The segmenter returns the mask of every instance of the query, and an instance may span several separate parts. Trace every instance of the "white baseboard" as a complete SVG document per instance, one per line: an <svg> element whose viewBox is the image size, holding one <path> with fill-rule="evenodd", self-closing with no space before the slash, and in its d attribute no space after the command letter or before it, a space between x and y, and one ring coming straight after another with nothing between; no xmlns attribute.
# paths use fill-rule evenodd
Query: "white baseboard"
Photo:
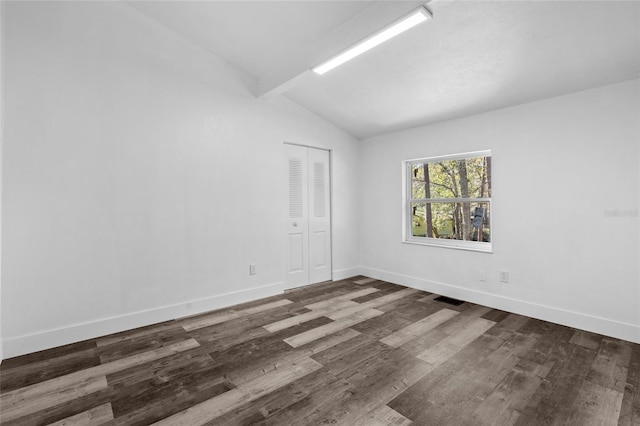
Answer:
<svg viewBox="0 0 640 426"><path fill-rule="evenodd" d="M3 343L3 356L8 358L85 340L144 326L214 310L249 301L284 293L284 283L280 282L214 296L162 307L84 323L76 324L66 327L5 339Z"/></svg>
<svg viewBox="0 0 640 426"><path fill-rule="evenodd" d="M283 293L285 284L280 282L191 301L70 326L6 339L2 343L2 353L4 358L8 358L131 329L187 316L197 314ZM640 344L640 326L636 325L532 303L497 295L373 268L359 266L333 271L333 280L340 280L359 275L363 275L401 285L468 301L490 307L613 337Z"/></svg>
<svg viewBox="0 0 640 426"><path fill-rule="evenodd" d="M361 274L369 277L405 286L475 303L485 306L531 317L628 341L635 343L640 343L640 325L633 324L561 309L475 290L423 279L368 267L361 267Z"/></svg>
<svg viewBox="0 0 640 426"><path fill-rule="evenodd" d="M337 270L333 270L332 275L332 280L337 281L356 276L361 275L362 269L359 265L355 267L347 268Z"/></svg>

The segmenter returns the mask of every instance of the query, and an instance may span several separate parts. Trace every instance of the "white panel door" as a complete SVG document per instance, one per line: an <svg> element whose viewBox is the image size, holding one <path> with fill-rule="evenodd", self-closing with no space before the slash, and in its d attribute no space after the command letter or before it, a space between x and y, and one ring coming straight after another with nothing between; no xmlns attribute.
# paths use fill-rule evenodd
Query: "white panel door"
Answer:
<svg viewBox="0 0 640 426"><path fill-rule="evenodd" d="M331 280L331 242L330 178L329 151L308 148L308 176L309 198L309 264L310 284Z"/></svg>
<svg viewBox="0 0 640 426"><path fill-rule="evenodd" d="M285 234L285 288L292 288L329 280L331 279L330 182L329 151L285 144L286 162L287 196Z"/></svg>
<svg viewBox="0 0 640 426"><path fill-rule="evenodd" d="M286 211L285 240L285 274L285 287L292 288L309 284L308 235L308 183L307 148L293 145L285 145L286 153L286 167L288 187Z"/></svg>

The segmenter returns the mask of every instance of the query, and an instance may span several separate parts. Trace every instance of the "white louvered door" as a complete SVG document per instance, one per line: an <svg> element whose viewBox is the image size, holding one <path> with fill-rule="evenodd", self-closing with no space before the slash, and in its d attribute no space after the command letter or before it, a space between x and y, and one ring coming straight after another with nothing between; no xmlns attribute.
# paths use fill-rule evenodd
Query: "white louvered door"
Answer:
<svg viewBox="0 0 640 426"><path fill-rule="evenodd" d="M331 262L330 201L330 184L329 151L307 148L308 157L309 219L309 266L310 284L331 280Z"/></svg>
<svg viewBox="0 0 640 426"><path fill-rule="evenodd" d="M308 233L308 181L307 148L291 145L285 145L286 150L288 193L286 210L287 214L285 242L285 259L286 267L285 288L292 288L309 284Z"/></svg>
<svg viewBox="0 0 640 426"><path fill-rule="evenodd" d="M329 280L331 279L330 182L329 151L292 145L286 145L287 189L285 259L285 287L292 288Z"/></svg>

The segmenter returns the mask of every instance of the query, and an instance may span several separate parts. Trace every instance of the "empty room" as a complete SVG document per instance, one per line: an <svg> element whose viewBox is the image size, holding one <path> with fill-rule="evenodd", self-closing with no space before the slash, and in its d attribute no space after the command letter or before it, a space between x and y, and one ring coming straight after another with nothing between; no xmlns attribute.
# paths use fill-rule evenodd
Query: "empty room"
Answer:
<svg viewBox="0 0 640 426"><path fill-rule="evenodd" d="M326 0L0 1L0 425L522 425L640 425L640 1Z"/></svg>

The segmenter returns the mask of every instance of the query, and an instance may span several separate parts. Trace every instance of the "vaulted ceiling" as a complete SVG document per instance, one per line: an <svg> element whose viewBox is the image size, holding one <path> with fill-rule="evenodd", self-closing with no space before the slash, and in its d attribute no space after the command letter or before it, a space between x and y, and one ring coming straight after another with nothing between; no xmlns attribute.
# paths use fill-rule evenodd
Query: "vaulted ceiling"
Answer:
<svg viewBox="0 0 640 426"><path fill-rule="evenodd" d="M285 96L359 138L364 138L414 126L455 118L624 81L640 77L640 1L524 1L472 1L452 0L412 1L183 1L129 1L131 6L211 52L249 76L255 83L252 88L256 96ZM320 77L309 69L422 4L426 4L434 18Z"/></svg>

